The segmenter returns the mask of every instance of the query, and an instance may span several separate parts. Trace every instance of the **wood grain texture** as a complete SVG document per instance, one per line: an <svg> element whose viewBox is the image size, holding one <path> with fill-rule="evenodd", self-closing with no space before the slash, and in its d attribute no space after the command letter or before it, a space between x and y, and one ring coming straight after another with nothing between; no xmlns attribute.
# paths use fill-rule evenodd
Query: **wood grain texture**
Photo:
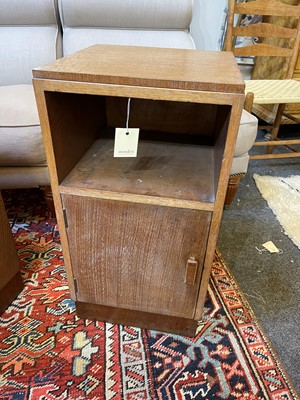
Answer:
<svg viewBox="0 0 300 400"><path fill-rule="evenodd" d="M285 79L291 79L297 62L300 40L300 8L298 0L285 0L282 2L275 0L256 0L240 3L235 0L228 0L228 21L225 42L225 49L232 51L235 56L252 56L256 57L256 71L260 58L267 75L267 79L271 79L271 72L267 64L270 59L273 64L273 58L277 57L281 66L280 73L283 84ZM276 106L274 120L271 127L271 136L272 140L277 139L278 131L283 119L283 113L288 114L285 110L285 103L297 102L296 96L288 101L282 92L278 92L276 87L269 91L268 99L262 101L265 91L261 98L255 88L248 89L246 85L246 91L249 90L254 93L254 100L255 111L258 117L264 119L263 107L259 108L255 103L269 103ZM263 16L263 22L236 28L233 27L236 14L245 15L259 15ZM242 47L235 46L237 34L247 36L258 36L259 44ZM252 80L247 81L255 83L254 78L257 78L257 73L252 74ZM274 147L269 145L267 148L268 153L272 153ZM268 104L265 109L271 111L273 107ZM287 24L283 26L282 21L286 20ZM255 156L255 158L267 158L262 155L262 157ZM290 91L288 86L285 91ZM289 37L289 29L292 34ZM279 158L275 154L273 158ZM286 4L291 2L295 5ZM294 155L296 158L297 154L295 151ZM246 106L250 107L249 102Z"/></svg>
<svg viewBox="0 0 300 400"><path fill-rule="evenodd" d="M270 154L266 154L256 155L250 156L250 159L278 159L300 157L300 152L290 152L288 153Z"/></svg>
<svg viewBox="0 0 300 400"><path fill-rule="evenodd" d="M300 8L297 3L293 0L293 4L297 5L284 4L288 1L283 2L271 0L256 0L244 3L239 3L235 0L228 0L228 21L225 42L225 49L233 52L235 56L276 57L287 57L291 60L287 61L293 70L297 57L294 57L298 52L300 38L299 33ZM244 26L240 26L234 27L234 17L236 14L259 15L263 15L263 22ZM236 36L259 37L259 43L255 45L240 47L235 47L236 40ZM282 26L281 18L291 21L290 25Z"/></svg>
<svg viewBox="0 0 300 400"><path fill-rule="evenodd" d="M299 52L295 52L296 61L290 62L286 57L260 57L256 58L252 73L252 79L279 79L292 78L300 81L300 61ZM292 18L282 17L271 17L265 16L263 21L281 26L290 29L297 27L297 19L293 17ZM300 108L299 104L286 104L285 111L288 117L284 119L284 123L293 123L293 118L300 118ZM266 105L255 106L255 110L257 107L258 116L261 117L263 112L269 114L274 120L276 112L276 107L272 104ZM274 45L282 47L290 46L290 42L285 39L281 38L275 36L275 37L266 39L262 38L262 42L266 41ZM286 3L296 6L300 5L300 0L285 0Z"/></svg>
<svg viewBox="0 0 300 400"><path fill-rule="evenodd" d="M0 315L6 310L23 289L24 287L24 283L20 271L18 271L14 276L9 279L6 283L0 290ZM4 282L5 279L5 275L2 275L1 278Z"/></svg>
<svg viewBox="0 0 300 400"><path fill-rule="evenodd" d="M33 83L40 121L47 160L47 163L49 172L54 204L55 208L55 212L59 228L62 247L64 258L64 262L69 286L71 298L75 300L75 293L73 275L70 257L69 245L66 232L62 207L61 198L59 190L59 179L57 171L59 167L56 165L55 150L53 146L50 124L47 108L47 105L45 95L48 90L44 90L43 81L33 82Z"/></svg>
<svg viewBox="0 0 300 400"><path fill-rule="evenodd" d="M188 102L218 105L232 105L235 96L244 96L244 92L234 96L229 92L217 92L179 89L138 86L120 85L112 85L104 83L95 83L93 84L84 82L44 79L33 79L34 86L40 91L45 92L67 93L80 94L87 94L99 96L107 96L111 97L116 96L118 97L147 99L180 102ZM243 88L245 88L245 84L243 82Z"/></svg>
<svg viewBox="0 0 300 400"><path fill-rule="evenodd" d="M214 104L205 104L189 101L190 102L178 101L162 101L156 100L131 98L129 122L129 127L137 127L146 131L154 131L159 132L160 139L168 139L168 135L162 135L162 133L169 133L170 141L175 140L175 134L196 135L202 139L211 137L213 135L215 123L217 115L217 106ZM106 107L107 125L114 127L124 127L126 122L127 114L127 106L128 98L112 96L106 96ZM185 142L188 138L181 138L181 141Z"/></svg>
<svg viewBox="0 0 300 400"><path fill-rule="evenodd" d="M198 269L199 264L197 260L195 260L195 257L190 257L187 262L186 267L185 283L189 285L194 285L196 282L196 280Z"/></svg>
<svg viewBox="0 0 300 400"><path fill-rule="evenodd" d="M273 15L285 17L293 17L295 16L300 17L300 8L296 6L290 5L280 1L276 0L255 0L245 3L236 3L235 9L236 13L243 14L247 14L249 15L253 14L260 15ZM234 1L236 0L229 0Z"/></svg>
<svg viewBox="0 0 300 400"><path fill-rule="evenodd" d="M34 78L51 79L95 83L103 83L152 87L223 92L243 93L243 81L233 57L231 53L176 49L104 45L95 45L58 60L53 63L34 70L33 74Z"/></svg>
<svg viewBox="0 0 300 400"><path fill-rule="evenodd" d="M157 331L168 332L175 334L192 337L195 337L197 326L197 321L190 319L145 312L129 310L95 304L80 302L76 302L76 312L79 317L94 320L109 322L113 324L120 324L139 327L139 328L152 329Z"/></svg>
<svg viewBox="0 0 300 400"><path fill-rule="evenodd" d="M216 195L220 181L220 177L222 166L223 166L225 145L227 140L231 143L235 142L235 138L232 138L228 131L229 122L232 111L232 109L228 107L227 108L219 107L218 110L218 118L216 122L215 130L214 147L214 162L213 166L214 182L214 192Z"/></svg>
<svg viewBox="0 0 300 400"><path fill-rule="evenodd" d="M275 26L269 23L263 22L262 23L245 26L238 26L234 27L233 31L235 36L261 37L268 37L289 38L296 38L297 34L297 30L289 28L279 26Z"/></svg>
<svg viewBox="0 0 300 400"><path fill-rule="evenodd" d="M43 193L47 205L54 218L55 216L55 210L52 191L50 185L46 185L44 186L40 186L39 188Z"/></svg>
<svg viewBox="0 0 300 400"><path fill-rule="evenodd" d="M14 240L10 228L6 212L1 194L0 195L0 250L1 254L0 261L0 313L2 313L23 288L23 282L19 270L19 260Z"/></svg>
<svg viewBox="0 0 300 400"><path fill-rule="evenodd" d="M211 213L191 210L176 209L172 208L85 198L74 196L62 195L68 222L68 235L71 246L71 257L74 274L78 284L77 301L187 318L193 318L205 253ZM189 257L195 257L199 264L195 286L185 284L186 264Z"/></svg>
<svg viewBox="0 0 300 400"><path fill-rule="evenodd" d="M136 319L147 325L142 316L147 312L147 319L153 327L152 314L166 331L173 324L188 325L193 331L197 319L201 317L226 191L244 97L244 84L234 58L231 53L203 52L183 50L109 46L94 46L34 71L34 82L45 143L57 216L61 234L71 294L83 311L98 318L121 323L126 312L125 324ZM124 124L124 110L128 96L134 100L130 122L141 125L141 155L136 159L112 160L112 147L103 135L108 125ZM194 258L199 268L187 268L187 261ZM133 55L135 60L135 68L131 68ZM113 319L106 319L111 311ZM67 215L65 224L63 206Z"/></svg>
<svg viewBox="0 0 300 400"><path fill-rule="evenodd" d="M240 174L236 175L233 175L229 177L229 179L227 191L224 204L225 206L229 206L231 204L236 193L240 182L242 178L246 175L244 174Z"/></svg>
<svg viewBox="0 0 300 400"><path fill-rule="evenodd" d="M227 134L226 140L224 140L224 135L220 135L216 145L216 151L219 155L219 162L222 164L215 163L215 175L217 180L216 184L216 199L208 238L206 254L204 268L201 280L198 300L194 317L197 321L201 319L204 304L210 275L211 268L216 247L220 224L222 216L230 171L232 163L232 159L239 127L239 126L244 99L237 96L234 99L235 101L232 107L228 123ZM227 121L221 118L221 128L223 120L223 128L225 132ZM222 142L225 147L222 150Z"/></svg>
<svg viewBox="0 0 300 400"><path fill-rule="evenodd" d="M125 193L120 193L109 191L105 191L97 189L89 189L74 187L60 186L60 194L79 196L100 199L118 201L124 201L138 204L157 205L155 206L171 207L195 210L204 211L208 211L212 212L215 208L214 203L202 202L201 201L183 200L175 199L164 197L149 196Z"/></svg>
<svg viewBox="0 0 300 400"><path fill-rule="evenodd" d="M9 280L16 275L19 270L19 261L14 241L10 228L6 212L1 194L0 195L0 248L1 252L0 263L0 289L4 287Z"/></svg>
<svg viewBox="0 0 300 400"><path fill-rule="evenodd" d="M213 203L215 198L214 185L214 150L212 146L203 146L187 145L169 142L139 141L138 157L113 158L114 141L110 139L98 139L63 182L61 186L72 188L83 188L118 193L135 194L141 196L152 196L173 199L180 201L184 200Z"/></svg>
<svg viewBox="0 0 300 400"><path fill-rule="evenodd" d="M292 57L293 53L293 49L281 48L283 47L278 47L268 44L259 43L255 45L254 45L237 48L236 47L233 51L236 57L237 56L253 56L257 57L258 56L271 57L275 56L280 57Z"/></svg>
<svg viewBox="0 0 300 400"><path fill-rule="evenodd" d="M104 101L103 97L84 94L80 96L69 93L64 93L46 92L45 95L48 116L51 133L51 137L59 183L63 180L91 145L99 136L103 128L106 124Z"/></svg>

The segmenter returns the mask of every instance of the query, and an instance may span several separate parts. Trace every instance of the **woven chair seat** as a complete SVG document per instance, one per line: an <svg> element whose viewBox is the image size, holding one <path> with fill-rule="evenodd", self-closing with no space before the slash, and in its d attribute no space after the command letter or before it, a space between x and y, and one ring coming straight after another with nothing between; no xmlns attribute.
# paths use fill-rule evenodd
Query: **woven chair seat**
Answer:
<svg viewBox="0 0 300 400"><path fill-rule="evenodd" d="M287 79L285 80L249 80L245 81L245 89L246 93L250 92L254 93L254 103L259 104L275 104L300 103L300 82L292 79Z"/></svg>
<svg viewBox="0 0 300 400"><path fill-rule="evenodd" d="M299 56L300 38L300 3L292 1L298 5L286 4L287 0L254 0L248 1L228 0L228 8L226 32L224 50L233 52L236 57L254 57L257 61L261 56L263 64L266 57L278 57L283 58L285 68L282 72L286 79L274 80L256 79L244 81L246 94L245 109L255 111L254 107L259 108L265 105L275 105L276 109L274 121L271 122L271 140L265 141L255 141L254 146L267 146L267 154L257 154L249 157L255 159L300 157L300 151L293 145L300 145L300 139L291 140L291 139L282 140L278 138L279 129L284 117L287 117L298 124L300 119L287 113L286 104L300 103L300 82L293 79L295 67ZM258 44L249 43L244 46L238 46L237 37L258 37ZM263 18L254 18L251 24L241 24L244 15L258 15ZM289 152L282 152L279 146L283 146ZM273 149L277 147L277 153L273 154ZM289 22L291 17L293 21L293 27Z"/></svg>

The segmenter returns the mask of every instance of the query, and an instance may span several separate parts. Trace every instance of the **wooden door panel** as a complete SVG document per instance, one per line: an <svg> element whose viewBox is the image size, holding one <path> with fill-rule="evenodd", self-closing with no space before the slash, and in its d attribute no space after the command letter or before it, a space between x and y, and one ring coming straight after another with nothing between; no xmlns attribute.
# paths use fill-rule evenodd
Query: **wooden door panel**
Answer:
<svg viewBox="0 0 300 400"><path fill-rule="evenodd" d="M199 282L201 275L211 217L211 213L202 211L148 205L68 195L62 195L68 223L68 235L72 267L78 285L77 301L188 318L193 318L195 305L197 299ZM186 278L189 282L193 261L187 265L187 261L193 257L199 262L194 284L185 283Z"/></svg>

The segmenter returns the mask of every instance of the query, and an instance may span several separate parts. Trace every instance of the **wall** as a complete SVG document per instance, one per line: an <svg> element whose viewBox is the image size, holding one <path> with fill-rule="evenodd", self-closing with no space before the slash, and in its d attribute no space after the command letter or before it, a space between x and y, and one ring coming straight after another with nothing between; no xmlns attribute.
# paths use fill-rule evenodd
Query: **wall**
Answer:
<svg viewBox="0 0 300 400"><path fill-rule="evenodd" d="M224 13L224 8L227 7L227 0L194 0L194 14L192 23L191 28L191 34L195 42L197 49L202 50L220 50L220 46L221 28L223 26L225 14Z"/></svg>

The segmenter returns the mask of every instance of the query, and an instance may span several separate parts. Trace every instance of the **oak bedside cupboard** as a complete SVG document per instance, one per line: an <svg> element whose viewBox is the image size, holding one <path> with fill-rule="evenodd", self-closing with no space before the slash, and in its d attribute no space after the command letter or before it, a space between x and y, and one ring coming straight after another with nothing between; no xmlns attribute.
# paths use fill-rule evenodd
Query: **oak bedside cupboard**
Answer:
<svg viewBox="0 0 300 400"><path fill-rule="evenodd" d="M71 294L76 303L77 316L194 336L202 312L217 239L227 185L244 98L244 84L232 53L102 45L95 45L33 71L35 91L44 138L54 200ZM114 157L114 142L115 128L126 128L140 128L137 157Z"/></svg>

